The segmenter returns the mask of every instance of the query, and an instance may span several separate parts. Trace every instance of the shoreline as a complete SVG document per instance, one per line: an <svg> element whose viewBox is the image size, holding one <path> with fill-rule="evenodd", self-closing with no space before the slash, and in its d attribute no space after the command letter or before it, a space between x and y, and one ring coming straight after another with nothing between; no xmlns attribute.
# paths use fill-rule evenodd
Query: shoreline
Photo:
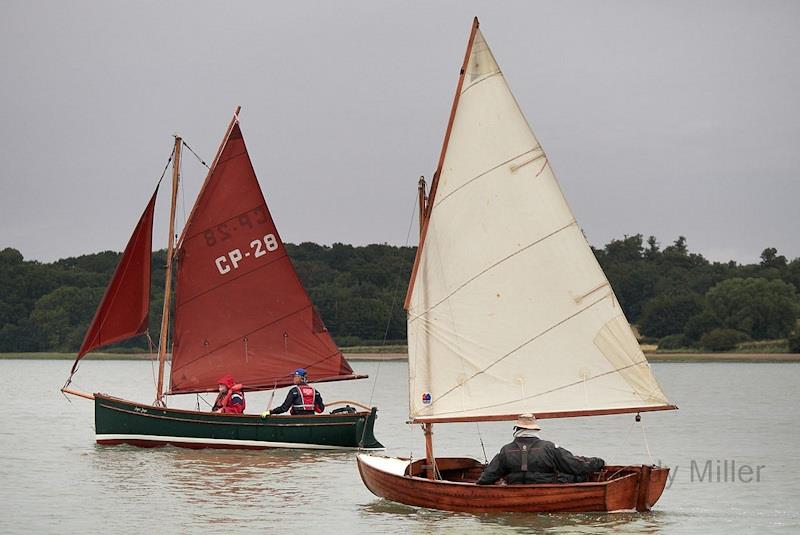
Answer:
<svg viewBox="0 0 800 535"><path fill-rule="evenodd" d="M800 362L800 353L664 353L644 352L650 363L673 362L750 362L767 363ZM361 351L350 353L345 349L343 352L346 358L351 361L403 361L408 359L406 352L369 352ZM76 356L72 353L48 353L0 353L0 360L73 360ZM152 355L139 353L134 354L116 353L90 353L82 360L152 360Z"/></svg>

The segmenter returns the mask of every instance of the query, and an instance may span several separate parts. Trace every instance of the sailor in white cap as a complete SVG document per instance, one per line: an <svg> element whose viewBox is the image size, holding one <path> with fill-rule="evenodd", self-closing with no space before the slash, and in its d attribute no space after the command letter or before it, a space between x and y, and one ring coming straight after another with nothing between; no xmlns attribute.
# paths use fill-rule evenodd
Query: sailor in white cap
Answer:
<svg viewBox="0 0 800 535"><path fill-rule="evenodd" d="M555 483L569 483L586 481L589 475L602 469L606 465L602 458L588 458L577 456L553 443L539 438L538 434L541 429L535 417L531 414L521 414L514 425L514 441L503 446L500 451L487 466L476 484L482 485L493 484L503 477L510 484Z"/></svg>

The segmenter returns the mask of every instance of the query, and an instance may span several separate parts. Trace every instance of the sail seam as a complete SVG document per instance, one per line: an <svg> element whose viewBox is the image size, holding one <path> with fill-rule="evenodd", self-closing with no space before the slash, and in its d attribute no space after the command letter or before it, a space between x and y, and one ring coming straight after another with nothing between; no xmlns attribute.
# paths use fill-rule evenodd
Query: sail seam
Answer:
<svg viewBox="0 0 800 535"><path fill-rule="evenodd" d="M234 215L229 218L218 223L214 223L205 228L201 229L197 233L190 235L186 235L182 243L199 236L205 232L209 230L213 229L219 225L226 224L231 221L240 217L250 212L257 210L263 206L267 215L270 215L265 201L260 204L254 207Z"/></svg>
<svg viewBox="0 0 800 535"><path fill-rule="evenodd" d="M483 77L472 83L462 90L461 95L467 92L468 90L484 81L489 79L495 76L502 74L502 71L498 69L497 71L488 74Z"/></svg>
<svg viewBox="0 0 800 535"><path fill-rule="evenodd" d="M229 157L223 160L222 159L218 162L217 163L217 167L242 156L247 154L247 153L246 149L239 153L232 155Z"/></svg>
<svg viewBox="0 0 800 535"><path fill-rule="evenodd" d="M409 321L409 323L415 321L416 319L426 315L441 304L450 299L453 295L485 274L515 256L559 233L577 223L575 219L569 222L569 223L550 233L519 249L510 254L484 269L457 287L440 300L418 315L415 314Z"/></svg>
<svg viewBox="0 0 800 535"><path fill-rule="evenodd" d="M516 347L505 354L481 370L477 372L459 384L452 387L441 395L431 401L428 407L432 407L436 403L451 393L457 388L462 387L479 375L484 373L505 359L549 332L573 319L602 301L612 294L608 294L594 301L590 304L552 325ZM526 399L535 396L528 396L520 399ZM582 378L578 383L584 382Z"/></svg>
<svg viewBox="0 0 800 535"><path fill-rule="evenodd" d="M226 280L220 284L206 290L182 301L180 303L176 302L175 307L180 308L201 297L211 292L219 289L227 285L237 281L247 276L262 270L283 259L288 257L288 254L284 252L284 255L270 261L256 268L232 278Z"/></svg>
<svg viewBox="0 0 800 535"><path fill-rule="evenodd" d="M537 146L531 149L506 160L483 172L470 179L466 182L443 197L438 200L432 208L436 208L446 200L459 191L476 180L485 176L486 175L523 156L541 149L541 146Z"/></svg>
<svg viewBox="0 0 800 535"><path fill-rule="evenodd" d="M446 415L455 414L472 411L488 409L527 400L549 394L568 388L596 379L615 373L617 373L626 369L644 364L647 365L648 361L645 359L630 364L621 368L617 368L588 378L584 380L583 378L577 381L548 390L526 396L507 402L488 405L457 411L451 411L436 416L438 417ZM432 402L430 406L450 392L450 390ZM476 375L483 372L478 372Z"/></svg>
<svg viewBox="0 0 800 535"><path fill-rule="evenodd" d="M523 167L529 164L544 158L546 159L546 155L542 152L542 153L529 159L524 162L518 164L514 164L510 166L510 172L514 173ZM536 176L540 176L538 172Z"/></svg>
<svg viewBox="0 0 800 535"><path fill-rule="evenodd" d="M263 329L290 317L300 313L312 307L314 305L309 304L300 308L272 321L262 325L251 331L242 334L242 335L223 343L211 351L205 353L185 363L179 367L173 368L173 373L174 373L199 360L206 357L235 342L245 336L251 335Z"/></svg>

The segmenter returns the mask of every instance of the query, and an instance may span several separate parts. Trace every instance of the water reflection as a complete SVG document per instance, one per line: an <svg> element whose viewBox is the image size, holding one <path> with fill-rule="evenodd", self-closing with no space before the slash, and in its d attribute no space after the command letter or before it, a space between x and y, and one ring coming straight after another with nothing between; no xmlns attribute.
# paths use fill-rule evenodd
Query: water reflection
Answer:
<svg viewBox="0 0 800 535"><path fill-rule="evenodd" d="M172 447L145 449L124 445L110 447L97 445L89 455L98 479L110 487L109 492L136 496L143 500L154 495L165 495L176 507L194 512L193 525L202 529L211 524L223 524L234 520L238 523L250 517L263 521L272 516L301 509L328 499L335 490L336 478L331 476L340 471L350 471L354 455L349 452L323 452L296 450L221 450L209 449L195 450ZM235 519L230 516L235 510Z"/></svg>
<svg viewBox="0 0 800 535"><path fill-rule="evenodd" d="M457 513L414 507L381 499L377 499L360 507L361 513L364 517L383 517L386 521L401 519L415 523L422 522L428 526L437 526L444 529L450 524L463 526L467 522L483 532L536 532L566 534L571 533L642 533L655 534L662 533L669 523L669 515L658 511L643 513L628 512L620 513L568 513L546 514L524 513L495 513L477 514Z"/></svg>

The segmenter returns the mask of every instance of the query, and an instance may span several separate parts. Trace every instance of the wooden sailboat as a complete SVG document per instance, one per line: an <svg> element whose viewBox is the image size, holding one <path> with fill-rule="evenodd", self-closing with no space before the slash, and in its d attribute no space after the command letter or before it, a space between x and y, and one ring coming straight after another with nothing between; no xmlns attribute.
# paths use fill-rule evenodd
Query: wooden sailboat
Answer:
<svg viewBox="0 0 800 535"><path fill-rule="evenodd" d="M422 211L420 241L405 303L408 325L410 422L424 425L427 458L415 461L359 453L357 463L363 482L376 496L411 505L463 512L531 512L649 510L662 493L669 469L652 466L608 466L584 483L489 486L474 485L485 465L473 459L434 457L431 429L434 423L514 420L522 413L532 413L539 419L647 412L675 409L660 389L607 280L565 200L543 150L526 121L474 19L440 157L427 200L423 182L419 185Z"/></svg>
<svg viewBox="0 0 800 535"><path fill-rule="evenodd" d="M270 416L223 414L167 408L166 395L216 392L219 377L229 373L248 391L275 389L292 384L291 371L301 366L307 370L311 382L348 380L367 377L355 374L333 340L301 284L281 240L259 186L240 128L237 108L180 237L176 242L174 226L182 141L178 136L175 141L165 297L159 349L159 370L154 404L142 404L98 393L90 394L68 388L82 358L90 350L146 332L148 321L153 214L158 186L138 223L89 328L63 391L94 400L96 441L101 444L132 444L142 446L172 445L195 448L208 447L261 449L275 447L327 449L356 448L383 448L372 433L377 409L358 404L363 411L309 416ZM173 264L177 270L172 350L168 392L164 392L165 361L167 353Z"/></svg>

